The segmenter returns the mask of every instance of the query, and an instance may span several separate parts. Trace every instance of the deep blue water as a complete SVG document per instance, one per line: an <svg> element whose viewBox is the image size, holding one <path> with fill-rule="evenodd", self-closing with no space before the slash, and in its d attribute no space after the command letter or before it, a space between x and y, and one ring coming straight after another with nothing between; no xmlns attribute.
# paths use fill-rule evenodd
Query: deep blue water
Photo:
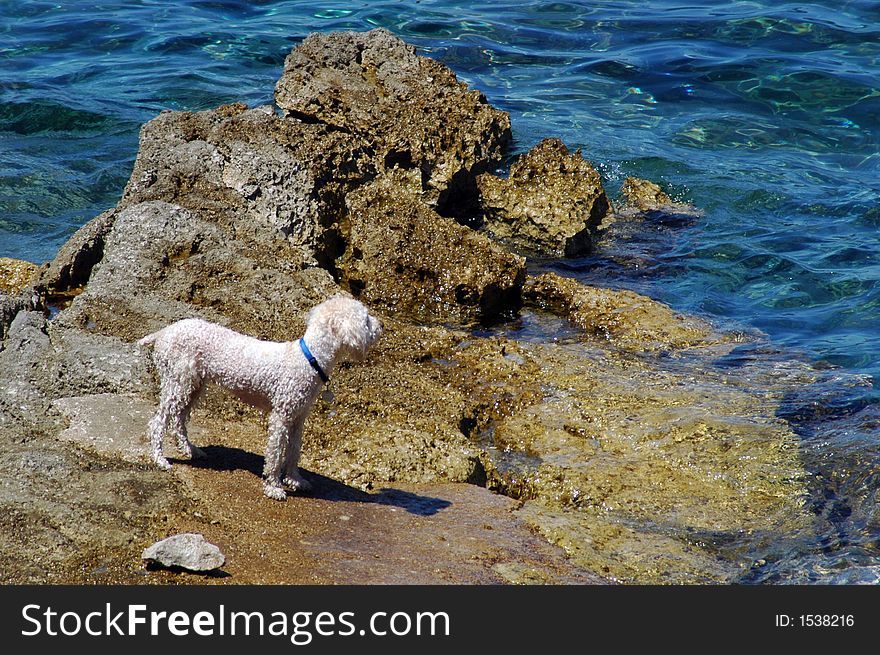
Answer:
<svg viewBox="0 0 880 655"><path fill-rule="evenodd" d="M592 282L632 288L721 324L762 330L776 347L834 368L839 388L830 383L816 403L816 416L796 416L810 466L837 478L827 519L832 528L822 544L807 545L766 580L833 581L880 580L880 451L877 444L880 349L880 3L861 0L788 4L766 0L722 2L660 0L532 3L451 1L349 2L150 0L98 3L3 0L0 13L0 255L45 262L77 227L117 202L136 156L138 127L163 109L208 109L229 101L268 104L287 52L311 31L385 27L449 66L511 116L517 153L548 136L558 136L596 163L613 194L628 174L660 181L676 197L705 209L704 217L686 224L650 223L628 241L584 259L549 265Z"/></svg>

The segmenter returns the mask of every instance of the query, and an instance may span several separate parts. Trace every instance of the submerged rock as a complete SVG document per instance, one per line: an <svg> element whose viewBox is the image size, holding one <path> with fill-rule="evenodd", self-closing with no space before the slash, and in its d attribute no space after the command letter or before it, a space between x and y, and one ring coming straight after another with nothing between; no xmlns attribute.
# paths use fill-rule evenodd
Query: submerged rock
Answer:
<svg viewBox="0 0 880 655"><path fill-rule="evenodd" d="M524 300L532 306L557 312L569 319L572 323L589 334L607 339L620 346L628 349L646 351L685 347L704 342L713 332L711 326L696 317L678 314L665 305L640 294L625 290L614 290L588 286L572 278L565 278L554 273L546 273L527 278L523 291Z"/></svg>
<svg viewBox="0 0 880 655"><path fill-rule="evenodd" d="M195 533L188 533L171 536L150 546L143 551L142 558L169 568L176 567L195 572L204 572L216 570L225 564L225 557L219 547L208 542L203 535Z"/></svg>
<svg viewBox="0 0 880 655"><path fill-rule="evenodd" d="M588 253L592 248L593 239L610 207L598 173L582 156L580 150L573 153L558 139L545 139L514 163L506 180L490 174L480 175L477 180L486 229L503 241L518 249L551 257L573 257Z"/></svg>
<svg viewBox="0 0 880 655"><path fill-rule="evenodd" d="M510 121L507 113L493 108L479 91L468 89L444 64L415 54L415 48L381 28L364 33L349 32L312 34L290 53L285 62L284 72L275 88L275 100L288 117L328 126L340 132L362 138L373 150L377 168L383 172L398 169L413 178L429 204L444 215L454 214L474 200L474 175L485 171L491 163L500 159L503 147L510 139Z"/></svg>
<svg viewBox="0 0 880 655"><path fill-rule="evenodd" d="M624 216L637 212L642 213L656 212L672 215L701 216L702 212L694 206L684 203L676 202L655 183L650 181L634 177L627 177L620 190L625 203L618 211Z"/></svg>
<svg viewBox="0 0 880 655"><path fill-rule="evenodd" d="M571 555L575 563L621 581L649 583L729 582L746 573L751 562L741 553L783 542L786 536L810 530L811 518L804 506L805 476L798 453L798 440L785 421L775 417L778 400L767 397L767 386L752 387L752 378L707 373L693 378L693 368L679 370L679 364L637 359L609 350L586 348L578 344L498 344L505 353L503 368L490 377L485 349L465 344L450 358L480 372L471 394L491 405L504 398L507 406L476 435L494 447L493 464L487 471L489 487L525 502L519 516ZM720 354L717 346L688 354L695 361L709 362Z"/></svg>

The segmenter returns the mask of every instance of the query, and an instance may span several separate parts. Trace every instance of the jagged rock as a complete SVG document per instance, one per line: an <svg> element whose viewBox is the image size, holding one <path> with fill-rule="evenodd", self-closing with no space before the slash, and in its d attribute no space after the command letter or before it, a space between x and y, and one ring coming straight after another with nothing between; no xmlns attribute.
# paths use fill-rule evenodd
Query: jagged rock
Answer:
<svg viewBox="0 0 880 655"><path fill-rule="evenodd" d="M490 319L502 312L518 308L520 293L525 274L525 264L523 259L504 250L484 236L432 211L417 198L385 181L379 181L348 196L349 222L348 247L340 265L344 278L354 293L366 302L392 312L432 322Z"/></svg>
<svg viewBox="0 0 880 655"><path fill-rule="evenodd" d="M506 180L487 173L477 177L477 181L486 228L497 237L517 248L547 256L573 257L590 252L595 235L610 206L599 175L590 163L583 158L579 150L572 154L560 139L545 139L514 163Z"/></svg>
<svg viewBox="0 0 880 655"><path fill-rule="evenodd" d="M206 541L203 535L195 533L186 533L169 537L150 546L143 551L142 558L162 565L169 568L177 567L196 572L203 572L215 570L223 566L225 562L225 557L219 547Z"/></svg>
<svg viewBox="0 0 880 655"><path fill-rule="evenodd" d="M3 347L2 342L10 325L20 311L26 309L29 305L28 301L22 295L8 295L0 292L0 351Z"/></svg>
<svg viewBox="0 0 880 655"><path fill-rule="evenodd" d="M336 225L346 191L374 175L368 143L323 125L282 119L269 108L248 109L245 105L235 104L204 112L165 112L142 127L137 159L119 209L155 199L175 204L194 211L233 235L256 253L271 246L269 257L278 257L278 236L296 249L298 258L307 263L325 265L337 255Z"/></svg>
<svg viewBox="0 0 880 655"><path fill-rule="evenodd" d="M509 115L492 107L480 91L470 90L442 63L416 55L414 48L382 28L363 33L327 33L310 35L287 57L283 74L276 87L275 100L288 116L319 123L362 138L374 149L378 170L389 170L397 168L410 174L424 193L424 198L442 214L449 215L472 203L474 195L473 176L486 170L489 164L501 158L503 148L510 138Z"/></svg>
<svg viewBox="0 0 880 655"><path fill-rule="evenodd" d="M302 325L304 312L337 290L329 274L321 268L306 268L277 232L267 226L259 237L237 238L238 232L204 218L204 213L192 211L161 201L152 201L134 205L120 211L105 239L101 262L95 266L87 286L56 319L57 324L132 341L175 320L190 316L198 316L264 337L278 339L293 338ZM253 239L261 240L262 248L252 248Z"/></svg>
<svg viewBox="0 0 880 655"><path fill-rule="evenodd" d="M93 267L102 258L105 238L111 229L117 213L115 208L102 213L82 226L64 243L55 257L40 273L37 283L38 291L45 297L52 297L54 302L67 301L82 290L83 286L87 283Z"/></svg>

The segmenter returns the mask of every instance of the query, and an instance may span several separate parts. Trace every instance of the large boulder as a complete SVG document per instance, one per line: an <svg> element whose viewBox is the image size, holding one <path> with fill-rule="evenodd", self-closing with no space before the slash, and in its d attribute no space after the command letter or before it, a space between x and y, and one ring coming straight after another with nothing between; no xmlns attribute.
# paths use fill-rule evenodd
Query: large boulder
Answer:
<svg viewBox="0 0 880 655"><path fill-rule="evenodd" d="M491 163L500 159L503 148L510 138L510 121L507 113L493 108L479 91L469 89L442 63L416 55L415 48L381 28L364 33L326 33L309 35L286 59L283 74L276 86L275 99L288 117L329 126L341 133L360 136L373 149L378 170L400 169L412 177L428 202L444 215L455 214L474 203L473 176L486 170Z"/></svg>
<svg viewBox="0 0 880 655"><path fill-rule="evenodd" d="M582 157L580 150L572 154L560 139L545 139L513 164L508 178L503 179L491 174L481 174L477 179L486 228L498 238L525 252L555 257L574 257L591 251L594 237L610 208L599 174L590 163Z"/></svg>
<svg viewBox="0 0 880 655"><path fill-rule="evenodd" d="M106 234L100 262L95 265L86 287L55 320L55 324L132 341L175 320L196 315L266 338L290 339L303 327L303 312L335 292L336 288L329 274L321 268L304 267L295 250L289 248L280 234L268 227L257 237L252 234L239 239L229 226L205 218L205 214L161 201L150 201L131 206L118 212L112 227ZM258 238L261 247L252 246Z"/></svg>
<svg viewBox="0 0 880 655"><path fill-rule="evenodd" d="M348 197L348 247L340 265L343 277L352 291L364 301L390 312L429 322L455 322L492 319L505 311L517 308L525 275L525 263L522 258L506 251L483 235L435 213L416 197L384 179L357 191Z"/></svg>

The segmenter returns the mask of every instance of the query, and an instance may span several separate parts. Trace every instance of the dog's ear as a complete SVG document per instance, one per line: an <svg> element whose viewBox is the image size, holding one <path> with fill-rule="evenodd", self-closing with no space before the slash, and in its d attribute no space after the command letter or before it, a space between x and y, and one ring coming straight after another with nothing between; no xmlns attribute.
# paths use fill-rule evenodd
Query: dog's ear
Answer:
<svg viewBox="0 0 880 655"><path fill-rule="evenodd" d="M338 301L334 298L334 310L331 314L327 327L346 351L349 356L359 360L365 356L371 341L371 331L368 311L362 304L352 298L339 297Z"/></svg>

